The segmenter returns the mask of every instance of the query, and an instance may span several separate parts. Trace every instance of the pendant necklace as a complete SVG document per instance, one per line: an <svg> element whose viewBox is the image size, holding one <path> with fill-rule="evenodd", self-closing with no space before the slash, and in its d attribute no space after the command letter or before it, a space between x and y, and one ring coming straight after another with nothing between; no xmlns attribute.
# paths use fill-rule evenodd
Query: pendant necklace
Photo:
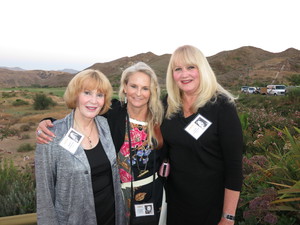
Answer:
<svg viewBox="0 0 300 225"><path fill-rule="evenodd" d="M87 139L89 143L91 149L93 147L91 137L90 138L91 134L91 133L93 129L93 125L95 124L92 124L90 132L88 136L83 132L83 128L82 130L81 128L77 122L76 121L74 117L74 121L77 126L81 131Z"/></svg>

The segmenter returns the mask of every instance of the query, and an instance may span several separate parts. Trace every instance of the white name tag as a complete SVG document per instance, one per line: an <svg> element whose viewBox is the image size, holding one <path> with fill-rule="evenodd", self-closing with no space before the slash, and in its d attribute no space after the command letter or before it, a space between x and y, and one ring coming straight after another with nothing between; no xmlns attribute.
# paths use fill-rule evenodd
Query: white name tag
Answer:
<svg viewBox="0 0 300 225"><path fill-rule="evenodd" d="M199 114L186 126L185 131L186 131L193 137L197 140L208 128L212 123L204 117Z"/></svg>
<svg viewBox="0 0 300 225"><path fill-rule="evenodd" d="M154 208L153 203L147 203L143 204L135 204L135 211L136 217L147 216L154 215Z"/></svg>
<svg viewBox="0 0 300 225"><path fill-rule="evenodd" d="M85 136L72 128L71 127L65 136L62 140L59 145L61 146L73 154L74 154L81 143L84 137Z"/></svg>

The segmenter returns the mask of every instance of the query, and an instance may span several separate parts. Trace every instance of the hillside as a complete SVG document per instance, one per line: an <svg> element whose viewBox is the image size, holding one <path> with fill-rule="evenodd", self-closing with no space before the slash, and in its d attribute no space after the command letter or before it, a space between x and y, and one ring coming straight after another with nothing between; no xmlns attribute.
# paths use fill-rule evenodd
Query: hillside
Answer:
<svg viewBox="0 0 300 225"><path fill-rule="evenodd" d="M34 86L32 85L38 86L61 87L66 86L70 80L75 75L70 73L54 71L32 70L16 71L0 68L0 88L9 87L18 87L23 86L21 87Z"/></svg>
<svg viewBox="0 0 300 225"><path fill-rule="evenodd" d="M273 53L257 48L249 46L245 46L234 50L221 52L208 58L209 61L221 84L227 87L245 85L249 85L262 86L272 82L277 76L276 83L288 84L286 78L291 75L300 73L300 51L296 49L291 48L279 53ZM98 69L108 76L114 86L118 86L120 80L120 76L123 70L129 66L139 61L142 61L150 65L158 75L161 86L165 87L165 76L169 59L171 54L166 54L158 56L150 52L147 53L142 53L132 57L123 57L110 62L102 63L96 63L87 68ZM66 86L68 82L75 74L65 72L36 70L28 71L16 71L0 68L0 87L6 87L29 86L35 85L44 86Z"/></svg>

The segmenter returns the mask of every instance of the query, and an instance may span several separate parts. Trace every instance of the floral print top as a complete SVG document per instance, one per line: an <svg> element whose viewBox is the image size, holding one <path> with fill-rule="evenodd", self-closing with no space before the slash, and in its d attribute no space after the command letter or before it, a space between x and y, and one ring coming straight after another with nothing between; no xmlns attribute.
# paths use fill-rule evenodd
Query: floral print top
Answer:
<svg viewBox="0 0 300 225"><path fill-rule="evenodd" d="M125 136L125 140L119 152L118 156L118 160L120 176L121 182L124 183L142 179L150 175L149 169L153 170L153 162L152 165L149 165L149 161L150 155L152 151L150 146L148 145L147 136L147 123L135 120L130 118L130 135L131 139L132 159L132 166L134 177L132 177L130 167L130 157L129 146L128 133L126 132Z"/></svg>

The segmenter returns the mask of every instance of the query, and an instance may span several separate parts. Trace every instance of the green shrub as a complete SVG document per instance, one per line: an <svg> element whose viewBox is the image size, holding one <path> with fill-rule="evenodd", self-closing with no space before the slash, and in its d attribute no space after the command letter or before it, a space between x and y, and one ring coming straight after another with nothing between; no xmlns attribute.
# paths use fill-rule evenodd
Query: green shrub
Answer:
<svg viewBox="0 0 300 225"><path fill-rule="evenodd" d="M296 102L294 103L298 102L299 104L300 100L300 89L299 87L295 87L290 89L289 89L287 93L287 95L288 99L292 102Z"/></svg>
<svg viewBox="0 0 300 225"><path fill-rule="evenodd" d="M2 97L5 98L15 97L16 95L17 94L13 91L9 92L2 92Z"/></svg>
<svg viewBox="0 0 300 225"><path fill-rule="evenodd" d="M20 126L20 131L29 131L31 128L29 125L25 124L24 124Z"/></svg>
<svg viewBox="0 0 300 225"><path fill-rule="evenodd" d="M35 110L42 110L49 109L50 106L54 106L57 104L49 97L48 97L44 94L36 94L34 98L33 97L34 101L34 102L33 106Z"/></svg>
<svg viewBox="0 0 300 225"><path fill-rule="evenodd" d="M4 127L0 127L0 141L10 136L18 135L19 132L16 129L12 128L8 127L10 126L6 126Z"/></svg>
<svg viewBox="0 0 300 225"><path fill-rule="evenodd" d="M292 74L291 76L287 77L287 79L291 84L292 85L300 85L300 74Z"/></svg>
<svg viewBox="0 0 300 225"><path fill-rule="evenodd" d="M32 121L31 121L27 123L29 124L27 125L32 126L36 126L36 123Z"/></svg>
<svg viewBox="0 0 300 225"><path fill-rule="evenodd" d="M26 152L34 150L34 146L30 145L32 144L26 143L25 144L21 144L18 148L17 151L20 152Z"/></svg>
<svg viewBox="0 0 300 225"><path fill-rule="evenodd" d="M300 224L300 172L300 129L294 127L294 131L292 132L286 128L280 129L275 128L257 139L257 145L261 148L259 154L247 153L243 159L244 181L244 185L238 211L238 217L243 219L244 223L237 224L274 224L280 225L291 224ZM295 133L293 136L291 133Z"/></svg>
<svg viewBox="0 0 300 225"><path fill-rule="evenodd" d="M23 172L17 170L12 161L3 160L5 161L0 161L0 213L0 217L16 215L28 213L32 213L36 212L36 208L35 185L35 180L33 174L33 170L27 167Z"/></svg>
<svg viewBox="0 0 300 225"><path fill-rule="evenodd" d="M14 106L28 105L30 104L26 101L20 99L16 99L12 104Z"/></svg>
<svg viewBox="0 0 300 225"><path fill-rule="evenodd" d="M249 117L248 113L242 113L240 114L239 115L240 120L242 127L242 129L243 131L248 129L249 124L248 117Z"/></svg>

